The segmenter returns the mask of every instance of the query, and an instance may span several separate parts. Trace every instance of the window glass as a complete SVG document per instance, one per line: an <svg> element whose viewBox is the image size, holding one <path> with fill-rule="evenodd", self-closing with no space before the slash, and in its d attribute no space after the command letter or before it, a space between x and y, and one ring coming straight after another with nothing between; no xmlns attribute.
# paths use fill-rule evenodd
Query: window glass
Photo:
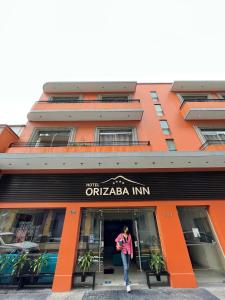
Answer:
<svg viewBox="0 0 225 300"><path fill-rule="evenodd" d="M101 98L101 100L107 102L107 101L110 102L114 102L112 101L119 102L127 102L129 100L129 96L127 95L102 95Z"/></svg>
<svg viewBox="0 0 225 300"><path fill-rule="evenodd" d="M184 101L193 100L206 100L208 99L208 95L206 94L181 94L181 96Z"/></svg>
<svg viewBox="0 0 225 300"><path fill-rule="evenodd" d="M38 130L33 140L34 143L36 147L46 147L50 146L54 147L59 146L66 146L68 143L70 137L71 131L70 129L66 130Z"/></svg>
<svg viewBox="0 0 225 300"><path fill-rule="evenodd" d="M170 134L169 125L168 127L168 122L165 120L161 120L160 123L162 130L164 134L169 135Z"/></svg>
<svg viewBox="0 0 225 300"><path fill-rule="evenodd" d="M155 104L155 106L154 104L157 116L163 116L163 112L162 108L160 104Z"/></svg>
<svg viewBox="0 0 225 300"><path fill-rule="evenodd" d="M151 91L150 94L153 102L157 102L158 100L158 96L156 91Z"/></svg>
<svg viewBox="0 0 225 300"><path fill-rule="evenodd" d="M77 96L53 96L49 98L49 101L54 102L76 102L82 99L80 97L79 95Z"/></svg>
<svg viewBox="0 0 225 300"><path fill-rule="evenodd" d="M100 144L105 145L129 145L133 140L133 130L131 129L100 129L99 132L99 140Z"/></svg>
<svg viewBox="0 0 225 300"><path fill-rule="evenodd" d="M176 147L173 139L166 139L167 146L169 151L175 151L176 149Z"/></svg>
<svg viewBox="0 0 225 300"><path fill-rule="evenodd" d="M64 220L65 210L63 209L40 209L0 209L0 254L5 253L18 253L22 251L33 252L57 252L59 248Z"/></svg>
<svg viewBox="0 0 225 300"><path fill-rule="evenodd" d="M216 129L201 129L201 132L204 137L207 140L205 141L209 141L213 142L214 140L215 144L217 142L223 142L224 144L225 140L225 128L223 129L218 129L214 128Z"/></svg>
<svg viewBox="0 0 225 300"><path fill-rule="evenodd" d="M0 209L0 261L2 262L1 267L1 276L12 274L15 262L20 258L22 254L27 253L28 257L27 264L31 268L35 258L38 261L40 257L44 258L44 262L41 263L39 272L41 277L35 283L35 285L48 284L52 285L54 276L57 260L63 226L65 213L65 209L42 209L36 208L34 209ZM4 282L9 285L11 279L7 276ZM40 274L45 273L44 277ZM28 285L30 282L28 279Z"/></svg>

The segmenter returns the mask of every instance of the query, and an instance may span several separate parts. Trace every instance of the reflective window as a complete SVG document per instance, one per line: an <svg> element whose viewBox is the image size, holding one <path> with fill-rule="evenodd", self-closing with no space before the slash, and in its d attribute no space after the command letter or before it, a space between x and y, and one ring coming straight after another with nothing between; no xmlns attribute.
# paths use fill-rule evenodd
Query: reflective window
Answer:
<svg viewBox="0 0 225 300"><path fill-rule="evenodd" d="M62 231L64 219L65 211L64 209L0 209L0 254L24 251L31 252L57 252L59 247Z"/></svg>
<svg viewBox="0 0 225 300"><path fill-rule="evenodd" d="M65 146L68 144L71 134L71 129L61 129L54 130L44 129L40 129L39 131L38 129L32 141L36 147L50 147Z"/></svg>
<svg viewBox="0 0 225 300"><path fill-rule="evenodd" d="M176 147L173 139L166 139L167 146L169 151L176 151Z"/></svg>
<svg viewBox="0 0 225 300"><path fill-rule="evenodd" d="M170 131L168 123L166 120L160 120L160 125L164 134L167 135L171 134L170 133Z"/></svg>
<svg viewBox="0 0 225 300"><path fill-rule="evenodd" d="M153 102L157 102L158 100L158 96L156 91L151 91L150 94Z"/></svg>
<svg viewBox="0 0 225 300"><path fill-rule="evenodd" d="M160 104L155 104L155 106L154 104L157 116L163 116L163 112L162 108Z"/></svg>
<svg viewBox="0 0 225 300"><path fill-rule="evenodd" d="M124 129L116 129L110 128L112 129L99 129L98 133L98 137L100 145L128 145L132 143L133 139L133 129L128 129L130 128Z"/></svg>

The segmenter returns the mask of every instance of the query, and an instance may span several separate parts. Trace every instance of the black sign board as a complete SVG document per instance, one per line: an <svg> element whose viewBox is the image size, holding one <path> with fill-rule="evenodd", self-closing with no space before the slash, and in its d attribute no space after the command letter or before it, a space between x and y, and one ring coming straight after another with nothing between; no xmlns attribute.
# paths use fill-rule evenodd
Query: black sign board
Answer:
<svg viewBox="0 0 225 300"><path fill-rule="evenodd" d="M11 201L15 202L24 201L34 202L37 201L41 202L58 201L80 202L85 201L112 201L135 200L187 200L210 199L225 199L225 172L168 172L164 173L136 173L110 174L108 173L100 174L7 174L2 176L0 182L0 201Z"/></svg>

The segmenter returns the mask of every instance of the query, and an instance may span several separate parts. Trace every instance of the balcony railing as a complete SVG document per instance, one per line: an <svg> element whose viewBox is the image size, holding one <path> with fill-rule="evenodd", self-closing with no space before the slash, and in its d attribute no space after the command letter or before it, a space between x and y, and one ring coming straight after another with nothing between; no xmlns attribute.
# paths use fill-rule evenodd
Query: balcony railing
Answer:
<svg viewBox="0 0 225 300"><path fill-rule="evenodd" d="M43 103L47 104L56 103L115 103L113 102L117 103L120 102L118 103L136 102L140 102L140 99L126 99L104 100L99 99L89 100L76 99L72 100L70 99L67 99L63 100L50 100L46 101L40 100L35 102L38 103Z"/></svg>
<svg viewBox="0 0 225 300"><path fill-rule="evenodd" d="M84 147L103 146L127 146L146 145L150 145L150 141L114 141L100 142L96 141L98 142L53 142L55 143L43 142L39 143L35 142L21 142L13 143L9 146L12 147Z"/></svg>
<svg viewBox="0 0 225 300"><path fill-rule="evenodd" d="M208 140L200 146L200 150L204 150L207 146L214 145L225 145L225 140Z"/></svg>
<svg viewBox="0 0 225 300"><path fill-rule="evenodd" d="M225 102L225 99L186 99L185 101L184 99L180 106L181 109L183 105L187 102Z"/></svg>

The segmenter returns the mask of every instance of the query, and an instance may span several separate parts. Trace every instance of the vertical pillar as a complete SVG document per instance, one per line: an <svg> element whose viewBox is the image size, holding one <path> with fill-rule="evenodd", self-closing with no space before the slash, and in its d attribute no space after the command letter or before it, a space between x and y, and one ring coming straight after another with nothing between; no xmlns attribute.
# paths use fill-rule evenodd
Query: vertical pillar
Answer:
<svg viewBox="0 0 225 300"><path fill-rule="evenodd" d="M58 254L58 258L55 273L52 290L55 292L62 292L71 290L72 284L72 278L76 256L77 247L79 235L80 213L80 207L75 205L70 205L72 206L67 207L65 217L63 229L60 246Z"/></svg>
<svg viewBox="0 0 225 300"><path fill-rule="evenodd" d="M224 254L225 254L225 202L220 202L222 203L218 203L210 205L208 209L209 216L218 239Z"/></svg>
<svg viewBox="0 0 225 300"><path fill-rule="evenodd" d="M171 287L178 288L192 288L197 287L197 283L195 277L187 248L183 233L178 214L177 210L175 205L164 203L157 207L156 211L156 215L158 227L162 248L163 253L166 261L168 271L170 274L170 281Z"/></svg>

